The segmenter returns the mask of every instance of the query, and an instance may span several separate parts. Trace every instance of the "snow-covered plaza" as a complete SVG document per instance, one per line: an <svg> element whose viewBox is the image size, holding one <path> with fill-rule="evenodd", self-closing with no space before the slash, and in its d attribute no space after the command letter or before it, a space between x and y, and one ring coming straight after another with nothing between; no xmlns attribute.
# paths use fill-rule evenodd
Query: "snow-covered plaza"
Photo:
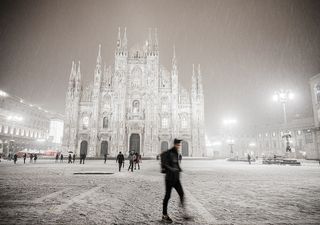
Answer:
<svg viewBox="0 0 320 225"><path fill-rule="evenodd" d="M132 173L127 171L127 161L123 171L118 173L116 161L108 160L106 164L101 161L88 160L85 165L76 164L58 163L47 160L40 160L35 164L25 163L25 166L20 158L15 166L12 162L3 160L0 164L0 224L15 224L161 224L162 200L164 196L164 178L160 171L159 161L151 160L146 160L142 162L140 170L136 170ZM301 166L290 166L262 165L260 161L251 165L238 162L229 162L222 160L182 160L182 167L183 171L181 177L186 197L188 212L195 217L192 221L186 222L181 219L178 197L177 193L173 190L168 210L175 224L319 224L320 218L320 168L317 162L303 162ZM91 174L73 174L78 172L109 172L114 174L95 175Z"/></svg>

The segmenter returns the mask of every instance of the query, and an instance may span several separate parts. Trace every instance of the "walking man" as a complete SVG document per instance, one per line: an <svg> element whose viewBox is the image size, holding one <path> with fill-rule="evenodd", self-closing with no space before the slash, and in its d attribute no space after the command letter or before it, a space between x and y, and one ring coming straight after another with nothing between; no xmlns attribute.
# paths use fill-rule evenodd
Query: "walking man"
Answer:
<svg viewBox="0 0 320 225"><path fill-rule="evenodd" d="M30 157L30 163L32 163L33 159L33 154L31 152Z"/></svg>
<svg viewBox="0 0 320 225"><path fill-rule="evenodd" d="M251 164L251 157L249 153L248 154L247 158L248 156L248 163Z"/></svg>
<svg viewBox="0 0 320 225"><path fill-rule="evenodd" d="M16 164L17 160L17 154L15 152L14 157L14 164Z"/></svg>
<svg viewBox="0 0 320 225"><path fill-rule="evenodd" d="M106 164L107 156L106 152L104 155L104 164Z"/></svg>
<svg viewBox="0 0 320 225"><path fill-rule="evenodd" d="M179 164L179 160L178 156L179 154L179 150L181 147L181 141L183 140L175 139L174 140L174 147L166 151L161 154L161 161L162 173L165 173L165 183L166 191L165 196L163 202L163 210L162 221L167 223L171 223L173 222L171 218L169 216L167 212L167 208L169 200L171 196L171 192L172 188L176 189L177 193L179 194L181 205L184 211L184 215L183 218L189 221L190 217L186 214L185 210L184 199L184 193L180 180L180 172L182 171Z"/></svg>
<svg viewBox="0 0 320 225"><path fill-rule="evenodd" d="M71 154L69 154L68 159L68 164L71 163L72 163L72 158Z"/></svg>
<svg viewBox="0 0 320 225"><path fill-rule="evenodd" d="M131 172L133 172L133 168L135 159L135 155L134 152L131 152L129 155L128 160L129 158L129 163L128 172L131 168Z"/></svg>
<svg viewBox="0 0 320 225"><path fill-rule="evenodd" d="M25 152L23 156L24 161L24 165L26 160L27 155Z"/></svg>
<svg viewBox="0 0 320 225"><path fill-rule="evenodd" d="M121 172L121 168L123 163L124 163L124 156L120 151L116 159L116 161L118 164L119 168L119 172Z"/></svg>
<svg viewBox="0 0 320 225"><path fill-rule="evenodd" d="M76 154L73 154L73 165L75 162Z"/></svg>
<svg viewBox="0 0 320 225"><path fill-rule="evenodd" d="M59 158L59 154L57 152L55 159L55 163L57 163Z"/></svg>
<svg viewBox="0 0 320 225"><path fill-rule="evenodd" d="M136 154L135 152L135 157L134 168L136 171L136 165L138 165L138 170L140 170L140 165L139 165L141 157L141 155L137 152Z"/></svg>
<svg viewBox="0 0 320 225"><path fill-rule="evenodd" d="M34 157L34 163L36 163L37 158L37 154L35 154Z"/></svg>
<svg viewBox="0 0 320 225"><path fill-rule="evenodd" d="M80 164L83 163L81 164L85 164L85 160L86 156L85 154L81 154L80 157Z"/></svg>
<svg viewBox="0 0 320 225"><path fill-rule="evenodd" d="M60 163L63 163L63 154L61 154L60 157Z"/></svg>

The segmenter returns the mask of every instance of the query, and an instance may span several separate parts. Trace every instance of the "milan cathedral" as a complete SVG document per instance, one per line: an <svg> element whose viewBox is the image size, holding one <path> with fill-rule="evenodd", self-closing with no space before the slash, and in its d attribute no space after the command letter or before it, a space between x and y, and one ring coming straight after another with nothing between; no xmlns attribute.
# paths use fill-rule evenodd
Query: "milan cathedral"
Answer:
<svg viewBox="0 0 320 225"><path fill-rule="evenodd" d="M125 28L121 39L121 32L119 27L116 49L114 53L115 59L114 65L110 66L103 64L101 53L101 44L99 48L93 78L93 83L83 88L81 79L80 62L77 66L73 61L66 97L66 109L63 145L63 152L72 151L78 155L85 154L89 157L99 157L105 154L115 156L120 151L127 155L129 151L139 152L142 156L153 157L170 147L174 138L182 139L182 156L202 157L206 156L204 124L204 98L200 66L199 64L196 72L193 64L192 79L192 85L190 93L178 82L178 70L174 47L171 72L160 65L157 32L156 28L153 33L149 29L149 36L145 43L141 46L136 45L128 50L128 42Z"/></svg>

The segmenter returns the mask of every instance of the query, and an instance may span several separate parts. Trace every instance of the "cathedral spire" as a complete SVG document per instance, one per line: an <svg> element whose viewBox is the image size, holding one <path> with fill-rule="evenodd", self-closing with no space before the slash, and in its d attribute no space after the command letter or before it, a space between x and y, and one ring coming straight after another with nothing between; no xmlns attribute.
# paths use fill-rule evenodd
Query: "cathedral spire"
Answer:
<svg viewBox="0 0 320 225"><path fill-rule="evenodd" d="M77 92L78 94L81 88L81 75L80 64L80 60L78 63L77 73L76 74L75 85Z"/></svg>
<svg viewBox="0 0 320 225"><path fill-rule="evenodd" d="M152 46L152 41L151 28L149 28L148 35L148 43L147 41L148 44L147 45L149 53L152 49L151 50Z"/></svg>
<svg viewBox="0 0 320 225"><path fill-rule="evenodd" d="M126 27L125 28L123 37L122 46L124 49L125 51L127 48L127 40Z"/></svg>
<svg viewBox="0 0 320 225"><path fill-rule="evenodd" d="M97 64L101 64L101 44L99 44L99 47L97 59Z"/></svg>
<svg viewBox="0 0 320 225"><path fill-rule="evenodd" d="M195 68L193 63L192 67L193 65L192 76L192 88L191 92L193 97L195 97L195 96L197 92L197 83L195 73Z"/></svg>
<svg viewBox="0 0 320 225"><path fill-rule="evenodd" d="M72 61L72 65L70 74L69 81L71 81L74 77L74 69L75 71L74 65L74 61Z"/></svg>
<svg viewBox="0 0 320 225"><path fill-rule="evenodd" d="M78 65L76 77L76 80L79 81L81 80L81 73L80 66L80 62L79 60Z"/></svg>
<svg viewBox="0 0 320 225"><path fill-rule="evenodd" d="M154 50L157 51L158 51L158 41L157 28L155 28L155 33L154 31L155 38L155 40L154 43L155 41L154 46Z"/></svg>
<svg viewBox="0 0 320 225"><path fill-rule="evenodd" d="M176 62L177 64L176 59L176 54L175 45L173 45L173 52L172 65L174 69L176 66Z"/></svg>
<svg viewBox="0 0 320 225"><path fill-rule="evenodd" d="M103 82L107 82L107 70L106 63L104 63L103 72Z"/></svg>
<svg viewBox="0 0 320 225"><path fill-rule="evenodd" d="M118 33L117 44L117 48L121 48L121 34L120 27L118 27Z"/></svg>
<svg viewBox="0 0 320 225"><path fill-rule="evenodd" d="M198 64L198 73L197 80L198 94L201 95L203 94L202 83L202 78L201 73L200 64Z"/></svg>

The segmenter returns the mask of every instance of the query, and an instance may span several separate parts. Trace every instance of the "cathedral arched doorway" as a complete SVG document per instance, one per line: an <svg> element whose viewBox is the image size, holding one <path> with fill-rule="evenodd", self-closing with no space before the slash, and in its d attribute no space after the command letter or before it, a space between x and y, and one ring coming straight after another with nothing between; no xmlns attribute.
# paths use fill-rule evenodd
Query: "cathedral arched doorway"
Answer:
<svg viewBox="0 0 320 225"><path fill-rule="evenodd" d="M102 141L101 144L100 156L105 156L103 155L108 154L108 142L106 141Z"/></svg>
<svg viewBox="0 0 320 225"><path fill-rule="evenodd" d="M188 156L189 155L188 142L184 141L182 141L182 156Z"/></svg>
<svg viewBox="0 0 320 225"><path fill-rule="evenodd" d="M168 150L168 142L166 141L162 141L161 144L161 152Z"/></svg>
<svg viewBox="0 0 320 225"><path fill-rule="evenodd" d="M131 134L130 138L129 151L131 151L138 152L140 155L140 135L138 134Z"/></svg>
<svg viewBox="0 0 320 225"><path fill-rule="evenodd" d="M87 155L88 142L84 140L84 141L81 142L80 147L80 155L84 154Z"/></svg>

